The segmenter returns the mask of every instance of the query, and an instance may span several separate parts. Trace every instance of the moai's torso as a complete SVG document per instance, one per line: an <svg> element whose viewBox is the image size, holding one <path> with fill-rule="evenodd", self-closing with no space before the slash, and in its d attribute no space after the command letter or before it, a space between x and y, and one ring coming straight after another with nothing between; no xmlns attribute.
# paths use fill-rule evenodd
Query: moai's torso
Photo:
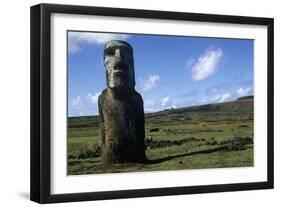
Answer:
<svg viewBox="0 0 281 207"><path fill-rule="evenodd" d="M144 150L144 143L143 145L144 137L144 126L143 107L142 98L137 92L133 91L129 93L123 93L117 90L111 89L105 89L102 93L99 99L99 103L102 133L102 147L103 157L105 161L110 162L135 161L145 159Z"/></svg>

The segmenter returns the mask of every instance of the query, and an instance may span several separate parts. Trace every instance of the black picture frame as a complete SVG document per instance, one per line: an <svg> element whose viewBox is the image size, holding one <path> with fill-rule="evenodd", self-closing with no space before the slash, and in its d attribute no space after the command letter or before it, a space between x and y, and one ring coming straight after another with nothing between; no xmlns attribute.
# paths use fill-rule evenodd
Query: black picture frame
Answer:
<svg viewBox="0 0 281 207"><path fill-rule="evenodd" d="M274 37L274 19L268 18L220 15L206 14L143 10L81 6L46 4L40 4L31 7L31 34L30 38L31 46L31 107L31 143L30 160L31 164L30 175L30 200L40 203L47 203L112 199L142 197L151 196L159 196L187 194L250 190L261 189L272 189L274 186L274 159L273 134L274 130L273 126L274 116L273 100L274 90L273 66L274 58L273 51ZM267 85L267 91L268 95L267 100L267 115L267 125L268 129L267 134L267 181L263 182L256 182L229 184L194 186L144 189L113 191L66 194L50 194L50 172L51 168L50 157L51 142L50 144L50 122L51 124L50 103L51 98L50 81L51 77L50 70L50 34L51 30L50 23L50 15L53 13L61 13L91 15L122 17L147 18L156 19L219 23L231 23L236 24L259 25L267 26L267 72L268 76Z"/></svg>

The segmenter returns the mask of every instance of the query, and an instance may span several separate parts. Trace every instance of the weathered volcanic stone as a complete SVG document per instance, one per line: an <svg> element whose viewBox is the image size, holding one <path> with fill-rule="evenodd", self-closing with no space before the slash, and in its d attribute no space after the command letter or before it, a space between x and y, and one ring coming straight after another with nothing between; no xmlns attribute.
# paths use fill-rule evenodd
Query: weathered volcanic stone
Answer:
<svg viewBox="0 0 281 207"><path fill-rule="evenodd" d="M144 162L146 159L144 141L145 134L144 125L144 118L143 101L141 95L135 91L134 87L135 85L134 70L133 49L127 42L114 40L107 43L104 50L104 62L106 70L106 76L107 88L103 90L98 100L101 133L102 155L104 162L109 163L134 162Z"/></svg>

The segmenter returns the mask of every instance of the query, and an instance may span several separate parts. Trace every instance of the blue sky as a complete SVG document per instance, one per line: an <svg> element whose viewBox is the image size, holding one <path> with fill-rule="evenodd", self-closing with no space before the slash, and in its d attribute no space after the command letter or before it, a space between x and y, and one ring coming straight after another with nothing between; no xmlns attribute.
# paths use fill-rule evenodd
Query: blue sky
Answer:
<svg viewBox="0 0 281 207"><path fill-rule="evenodd" d="M96 115L98 112L97 99L102 90L106 88L105 75L105 71L103 63L103 54L104 44L111 40L124 40L130 43L134 50L136 89L142 96L144 100L144 108L145 112L154 112L169 108L178 108L188 106L222 102L235 100L239 97L249 95L253 95L253 40L229 39L154 35L117 34L107 33L83 32L68 32L68 116Z"/></svg>

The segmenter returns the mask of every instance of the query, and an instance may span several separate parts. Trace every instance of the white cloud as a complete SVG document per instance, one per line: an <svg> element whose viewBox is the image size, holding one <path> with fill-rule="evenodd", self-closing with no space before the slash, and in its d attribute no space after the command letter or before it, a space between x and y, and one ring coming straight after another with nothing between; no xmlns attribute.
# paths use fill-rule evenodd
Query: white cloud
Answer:
<svg viewBox="0 0 281 207"><path fill-rule="evenodd" d="M149 112L156 112L164 110L164 109L177 108L177 103L176 101L172 101L169 96L166 96L156 101L154 100L148 100L144 99L144 110L146 113Z"/></svg>
<svg viewBox="0 0 281 207"><path fill-rule="evenodd" d="M157 111L157 108L155 102L152 100L144 100L144 111L147 112L153 112Z"/></svg>
<svg viewBox="0 0 281 207"><path fill-rule="evenodd" d="M140 90L144 92L147 91L148 91L156 87L160 80L160 77L157 75L149 75L148 79L143 81L141 81L141 88Z"/></svg>
<svg viewBox="0 0 281 207"><path fill-rule="evenodd" d="M223 102L230 101L231 99L231 94L230 93L226 93L222 95L221 96L217 102L220 102L218 103Z"/></svg>
<svg viewBox="0 0 281 207"><path fill-rule="evenodd" d="M96 104L98 103L98 98L101 93L101 91L97 92L96 91L95 95L93 95L90 93L88 93L88 97L90 98L91 103Z"/></svg>
<svg viewBox="0 0 281 207"><path fill-rule="evenodd" d="M167 96L161 99L161 105L163 106L167 106L169 104L169 100L170 100L169 96Z"/></svg>
<svg viewBox="0 0 281 207"><path fill-rule="evenodd" d="M81 97L79 96L75 97L74 99L72 99L71 103L72 107L76 108L74 109L79 109L83 108L84 104Z"/></svg>
<svg viewBox="0 0 281 207"><path fill-rule="evenodd" d="M80 51L81 49L81 45L82 43L93 44L103 44L111 40L125 40L129 38L129 35L121 34L105 33L101 33L83 32L69 32L68 41L68 48L70 53L75 53Z"/></svg>
<svg viewBox="0 0 281 207"><path fill-rule="evenodd" d="M214 74L218 69L218 65L220 61L223 54L222 50L219 48L211 50L206 50L198 59L194 66L192 68L192 76L193 80L197 81L202 80Z"/></svg>
<svg viewBox="0 0 281 207"><path fill-rule="evenodd" d="M212 102L217 102L221 99L221 95L218 94L216 95L209 100Z"/></svg>
<svg viewBox="0 0 281 207"><path fill-rule="evenodd" d="M248 95L250 91L250 88L239 88L237 91L237 96L239 97Z"/></svg>
<svg viewBox="0 0 281 207"><path fill-rule="evenodd" d="M219 103L233 100L233 98L236 98L232 96L231 93L227 93L229 92L222 94L218 94L212 97L206 99L202 99L200 102L200 104L215 103Z"/></svg>

